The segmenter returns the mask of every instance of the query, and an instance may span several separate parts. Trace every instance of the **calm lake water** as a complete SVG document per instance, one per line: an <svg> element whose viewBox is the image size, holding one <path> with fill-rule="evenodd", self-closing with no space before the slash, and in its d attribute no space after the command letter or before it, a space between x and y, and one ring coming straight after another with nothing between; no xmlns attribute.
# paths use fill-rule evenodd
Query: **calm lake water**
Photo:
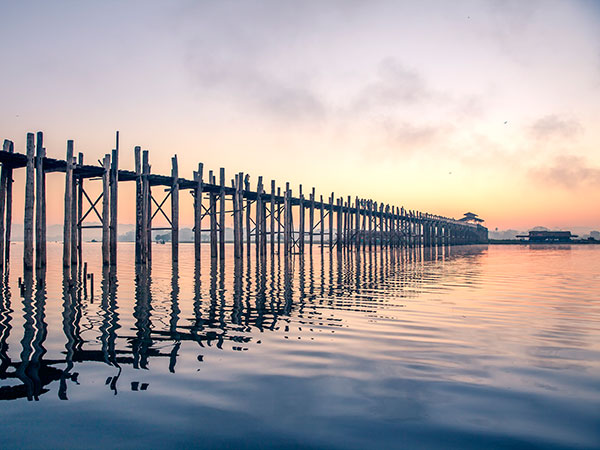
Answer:
<svg viewBox="0 0 600 450"><path fill-rule="evenodd" d="M231 256L222 264L203 259L199 273L194 266L193 245L181 244L179 268L172 270L169 245L154 245L152 273L135 270L132 244L120 244L117 274L102 273L99 244L84 244L88 271L94 274L93 292L63 282L61 244L48 244L49 267L45 285L20 288L22 245L12 244L13 268L0 296L0 448L113 447L304 448L600 448L600 246L475 246L419 251L336 256L319 250L286 264L276 256L257 271L254 260L237 265Z"/></svg>

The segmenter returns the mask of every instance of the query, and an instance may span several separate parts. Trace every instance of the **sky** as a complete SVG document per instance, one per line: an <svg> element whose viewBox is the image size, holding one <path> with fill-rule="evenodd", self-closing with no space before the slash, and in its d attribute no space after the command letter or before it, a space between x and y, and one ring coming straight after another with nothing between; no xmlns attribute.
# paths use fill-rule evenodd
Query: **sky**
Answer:
<svg viewBox="0 0 600 450"><path fill-rule="evenodd" d="M120 168L133 169L133 149L137 144L149 150L153 173L169 174L171 156L178 154L181 177L191 179L198 162L204 162L205 170L225 168L229 178L239 171L249 173L254 187L259 174L283 187L288 180L296 193L300 182L306 192L314 186L318 195L354 196L456 218L468 210L480 214L490 229L524 229L540 225L555 228L584 227L600 230L600 1L295 1L89 1L17 2L0 0L0 105L0 139L13 139L16 151L25 152L26 132L43 131L48 156L64 159L68 138L92 165L114 147L115 131L120 130ZM64 175L48 174L48 223L62 223ZM134 223L134 186L120 189L120 223ZM15 176L15 222L22 220L23 170ZM182 226L192 224L191 196L181 194ZM100 184L89 182L90 193L99 192Z"/></svg>

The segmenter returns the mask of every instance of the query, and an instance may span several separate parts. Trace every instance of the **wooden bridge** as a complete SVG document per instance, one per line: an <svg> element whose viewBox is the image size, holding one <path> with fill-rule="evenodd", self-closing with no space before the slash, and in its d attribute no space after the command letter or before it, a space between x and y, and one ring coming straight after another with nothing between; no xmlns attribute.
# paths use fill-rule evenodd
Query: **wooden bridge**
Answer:
<svg viewBox="0 0 600 450"><path fill-rule="evenodd" d="M12 213L12 176L15 169L26 168L24 224L24 267L26 271L34 269L34 246L36 269L46 266L46 172L64 172L65 176L63 264L65 268L82 265L82 231L87 228L102 228L102 259L104 265L116 265L118 229L118 187L120 182L136 182L136 264L147 264L152 258L152 231L167 230L171 231L172 259L178 261L179 245L179 212L180 190L191 191L194 204L194 241L196 262L201 260L201 232L209 232L211 258L225 258L226 216L233 216L234 255L238 259L254 250L261 257L283 251L285 257L317 246L340 252L354 250L376 251L380 248L473 244L487 242L487 229L482 226L356 197L336 198L333 192L325 201L322 195L317 198L314 187L306 197L301 184L296 197L287 182L283 191L272 179L269 193L260 176L255 191L251 188L248 175L237 173L228 185L223 167L217 174L210 170L204 179L203 163L199 163L192 179L180 178L177 157L173 156L170 176L151 174L149 152L135 146L135 171L119 169L119 135L117 131L115 148L95 165L84 164L84 155L80 153L75 157L73 140L67 141L66 160L48 158L43 143L43 132L27 134L25 154L15 152L13 142L5 139L0 156L2 167L0 183L0 264L5 267L9 260ZM102 193L96 198L90 197L84 188L84 180L102 180ZM159 214L166 219L169 227L152 227L153 220ZM158 186L166 187L164 198L157 198L152 188ZM89 218L96 216L101 225L89 224ZM208 219L209 227L202 229L203 219Z"/></svg>

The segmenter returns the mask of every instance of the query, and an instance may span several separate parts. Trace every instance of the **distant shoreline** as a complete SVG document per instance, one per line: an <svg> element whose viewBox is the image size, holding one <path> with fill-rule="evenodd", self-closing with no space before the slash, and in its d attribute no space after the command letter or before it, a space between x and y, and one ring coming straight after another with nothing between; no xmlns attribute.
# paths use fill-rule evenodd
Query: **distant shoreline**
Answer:
<svg viewBox="0 0 600 450"><path fill-rule="evenodd" d="M531 242L527 240L513 239L489 239L487 244L498 245L554 245L577 244L592 245L596 245L600 244L600 241L596 240L573 240L565 242Z"/></svg>

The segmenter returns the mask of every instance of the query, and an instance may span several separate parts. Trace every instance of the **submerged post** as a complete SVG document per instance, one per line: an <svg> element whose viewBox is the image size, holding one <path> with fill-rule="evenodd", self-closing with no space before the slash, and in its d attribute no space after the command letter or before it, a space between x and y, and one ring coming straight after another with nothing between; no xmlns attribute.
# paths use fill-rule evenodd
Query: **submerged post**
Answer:
<svg viewBox="0 0 600 450"><path fill-rule="evenodd" d="M225 230L225 212L226 208L225 199L225 169L220 167L220 191L219 198L220 202L219 219L219 255L220 259L225 259Z"/></svg>

